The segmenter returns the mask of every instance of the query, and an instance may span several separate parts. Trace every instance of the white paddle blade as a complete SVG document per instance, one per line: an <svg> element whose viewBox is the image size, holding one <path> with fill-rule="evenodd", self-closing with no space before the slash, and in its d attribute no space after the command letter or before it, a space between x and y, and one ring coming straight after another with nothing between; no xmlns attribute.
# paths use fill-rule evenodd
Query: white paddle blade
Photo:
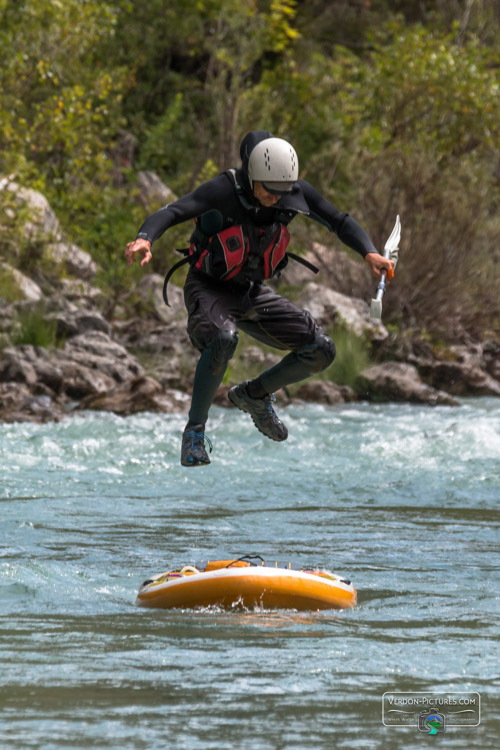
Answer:
<svg viewBox="0 0 500 750"><path fill-rule="evenodd" d="M399 214L398 213L394 227L384 247L383 256L394 261L394 268L397 262L399 249L399 243L401 235L401 223ZM378 286L376 298L371 300L370 311L370 317L374 319L381 320L382 314L382 299L385 289L386 270L381 273L381 281Z"/></svg>
<svg viewBox="0 0 500 750"><path fill-rule="evenodd" d="M399 243L401 235L401 226L400 217L398 213L394 227L384 247L384 257L390 257L391 253L399 249Z"/></svg>
<svg viewBox="0 0 500 750"><path fill-rule="evenodd" d="M382 300L372 299L370 307L370 318L380 320L382 316Z"/></svg>

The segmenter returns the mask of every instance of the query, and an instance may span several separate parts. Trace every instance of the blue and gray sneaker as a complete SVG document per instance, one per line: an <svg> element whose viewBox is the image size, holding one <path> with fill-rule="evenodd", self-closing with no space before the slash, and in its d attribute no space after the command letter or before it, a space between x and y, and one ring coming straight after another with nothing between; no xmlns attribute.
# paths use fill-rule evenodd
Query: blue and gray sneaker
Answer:
<svg viewBox="0 0 500 750"><path fill-rule="evenodd" d="M228 397L232 404L250 415L257 429L269 438L276 441L283 441L287 439L288 435L288 430L278 417L273 408L274 394L268 394L264 398L258 399L252 398L248 393L246 387L249 380L231 388L228 393Z"/></svg>
<svg viewBox="0 0 500 750"><path fill-rule="evenodd" d="M184 430L182 439L181 458L181 465L191 467L210 464L210 459L205 448L205 440L208 443L210 452L212 452L212 444L210 440L205 434L203 425L195 425Z"/></svg>

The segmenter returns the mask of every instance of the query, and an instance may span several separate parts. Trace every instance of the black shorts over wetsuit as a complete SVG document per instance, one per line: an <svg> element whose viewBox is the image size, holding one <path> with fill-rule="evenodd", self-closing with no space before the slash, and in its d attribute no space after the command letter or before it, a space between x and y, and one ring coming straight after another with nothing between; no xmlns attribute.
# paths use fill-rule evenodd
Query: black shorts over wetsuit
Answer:
<svg viewBox="0 0 500 750"><path fill-rule="evenodd" d="M184 291L185 302L188 313L188 331L192 343L198 350L203 351L217 335L220 330L235 331L239 329L265 344L281 350L296 350L314 339L318 327L311 315L277 293L265 284L255 284L246 286L210 279L195 270L191 269L186 280Z"/></svg>

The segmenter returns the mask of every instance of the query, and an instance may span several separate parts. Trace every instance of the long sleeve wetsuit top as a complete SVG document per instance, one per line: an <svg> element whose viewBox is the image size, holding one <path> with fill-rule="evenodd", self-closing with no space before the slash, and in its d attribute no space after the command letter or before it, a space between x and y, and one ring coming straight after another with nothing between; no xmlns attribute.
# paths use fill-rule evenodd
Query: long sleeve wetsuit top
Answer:
<svg viewBox="0 0 500 750"><path fill-rule="evenodd" d="M245 194L246 199L243 207L235 189L234 179L227 173L223 173L204 183L195 190L161 209L147 218L141 227L137 236L148 240L152 243L157 239L169 228L191 219L210 213L213 222L218 213L221 221L215 220L215 225L224 223L225 226L240 222L242 209L245 211L247 221L251 221L257 226L265 226L273 223L278 213L287 215L290 222L297 214L306 215L320 223L336 234L343 243L364 257L370 252L377 252L368 235L350 215L339 210L327 200L308 182L299 179L291 193L286 194L272 207L263 207L249 190ZM238 170L236 174L243 178L242 170Z"/></svg>
<svg viewBox="0 0 500 750"><path fill-rule="evenodd" d="M204 232L209 235L215 234L223 227L245 223L253 224L257 227L266 227L278 220L287 225L298 214L308 216L320 223L336 234L343 243L364 257L371 252L377 252L368 235L352 217L340 211L307 182L299 179L291 192L286 194L272 207L264 207L253 194L248 175L248 164L250 155L254 147L263 140L272 137L272 133L263 129L249 132L243 139L240 146L242 168L223 173L203 184L194 191L161 209L146 219L137 236L153 242L169 228L188 220L204 218L201 224Z"/></svg>

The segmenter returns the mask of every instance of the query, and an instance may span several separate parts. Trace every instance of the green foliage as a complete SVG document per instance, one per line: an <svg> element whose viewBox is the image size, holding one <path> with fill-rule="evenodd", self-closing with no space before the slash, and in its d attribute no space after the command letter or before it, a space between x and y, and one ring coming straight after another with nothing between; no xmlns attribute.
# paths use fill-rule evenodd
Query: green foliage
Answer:
<svg viewBox="0 0 500 750"><path fill-rule="evenodd" d="M97 199L95 192L92 188L80 191L77 208L70 205L65 205L67 216L72 218L72 232L76 242L91 255L98 265L98 271L96 282L106 293L104 313L111 316L116 306L125 299L134 280L142 274L138 265L127 267L123 256L125 244L135 237L137 230L143 219L143 212L134 200L135 190L129 183L127 190L119 191L111 186L103 187ZM84 214L85 223L81 223L80 216Z"/></svg>
<svg viewBox="0 0 500 750"><path fill-rule="evenodd" d="M23 296L17 285L10 269L3 264L0 263L0 299L9 303L15 302L23 299Z"/></svg>
<svg viewBox="0 0 500 750"><path fill-rule="evenodd" d="M46 320L43 308L35 308L37 307L22 311L18 315L18 321L19 327L14 329L15 332L12 338L13 345L23 345L23 344L48 348L54 346L58 343L57 334L57 322L54 320Z"/></svg>
<svg viewBox="0 0 500 750"><path fill-rule="evenodd" d="M29 212L25 204L20 205L13 191L9 190L8 184L14 180L5 179L5 183L0 190L0 258L3 258L12 265L16 261L19 256L23 233L23 228L26 222L29 218Z"/></svg>
<svg viewBox="0 0 500 750"><path fill-rule="evenodd" d="M155 96L140 97L141 90L135 90L124 100L131 117L145 138L140 157L143 166L169 175L169 184L177 191L192 187L208 155L220 171L237 160L239 142L244 130L254 126L247 121L246 99L255 86L257 70L281 65L299 34L294 26L295 4L292 0L269 0L257 4L255 0L206 2L176 0L158 14L158 3L153 2L138 11L142 23L148 23L148 58L144 59L142 38L127 35L125 43L135 46L140 63L139 76L146 79L154 89ZM187 13L191 21L186 29L177 19L185 19ZM259 116L260 106L249 118L254 122ZM179 64L185 68L187 75L178 74Z"/></svg>
<svg viewBox="0 0 500 750"><path fill-rule="evenodd" d="M366 340L356 336L342 327L336 326L328 332L331 337L334 341L336 348L336 358L330 367L320 375L320 379L329 380L340 385L347 385L353 388L360 373L370 365L370 349Z"/></svg>
<svg viewBox="0 0 500 750"><path fill-rule="evenodd" d="M375 49L363 71L362 87L365 93L362 110L357 113L358 121L365 125L365 143L373 153L400 144L411 150L416 148L427 152L440 161L470 153L490 155L499 144L500 126L498 115L498 99L500 92L500 78L490 66L497 56L493 51L483 48L474 39L463 45L455 44L456 29L450 34L444 35L420 26L406 28L393 24L376 40Z"/></svg>
<svg viewBox="0 0 500 750"><path fill-rule="evenodd" d="M0 69L0 84L4 96L0 116L0 140L2 155L8 169L17 168L17 157L20 153L55 184L76 187L85 179L94 179L95 173L107 167L104 150L120 122L120 102L126 78L126 71L103 66L98 57L99 47L109 34L113 34L118 11L117 4L75 0L37 0L37 2L4 2L0 30L1 49L10 51Z"/></svg>
<svg viewBox="0 0 500 750"><path fill-rule="evenodd" d="M81 238L90 215L106 213L106 205L125 201L115 193L111 199L115 177L111 155L117 131L124 122L121 110L123 93L130 81L130 72L114 64L104 65L99 53L113 35L118 15L124 4L91 0L37 0L37 3L5 1L1 9L0 44L9 54L0 69L0 85L4 95L0 109L0 169L15 172L16 179L40 190L47 196L69 236L76 240ZM31 247L22 252L18 263L29 270L40 265L44 247ZM103 246L109 249L116 227L109 233L109 218L107 243L97 243L99 259ZM96 240L91 224L89 235L83 244L87 246ZM111 265L107 257L105 274ZM115 284L115 277L111 274L111 285Z"/></svg>
<svg viewBox="0 0 500 750"><path fill-rule="evenodd" d="M144 272L138 266L128 269L123 261L123 245L133 239L145 216L136 199L136 172L143 167L158 173L179 196L237 161L240 138L251 128L264 128L293 141L299 154L302 176L315 184L336 205L356 216L381 248L398 211L403 219L403 240L397 276L384 301L384 316L401 329L422 325L447 337L478 335L499 325L498 273L500 121L497 114L500 86L500 14L495 0L460 2L389 0L367 3L347 3L343 0L263 0L148 0L0 0L0 90L0 176L14 174L17 182L40 190L47 196L69 238L91 253L100 266L98 281L106 293L109 314L127 299L130 284ZM19 246L20 219L4 201L0 206L1 254L9 261L43 272L41 248ZM184 246L190 228L175 227L155 245L152 270L162 273L172 256L173 248ZM339 355L338 361L352 359L352 372L363 358L363 350ZM325 235L323 230L309 224L308 239ZM352 378L348 371L334 376L348 383ZM126 152L120 147L127 137L132 145Z"/></svg>
<svg viewBox="0 0 500 750"><path fill-rule="evenodd" d="M496 241L500 228L496 207L500 198L498 176L500 137L500 123L497 112L500 87L497 51L481 47L474 36L457 45L455 27L449 35L418 26L408 28L392 23L374 36L374 47L345 91L342 111L353 127L346 164L357 185L356 204L378 246L382 247L397 213L401 213L403 229L400 267L383 308L386 319L426 326L440 332L448 338L470 334L480 336L489 318L499 319L499 300L489 279L498 278Z"/></svg>

